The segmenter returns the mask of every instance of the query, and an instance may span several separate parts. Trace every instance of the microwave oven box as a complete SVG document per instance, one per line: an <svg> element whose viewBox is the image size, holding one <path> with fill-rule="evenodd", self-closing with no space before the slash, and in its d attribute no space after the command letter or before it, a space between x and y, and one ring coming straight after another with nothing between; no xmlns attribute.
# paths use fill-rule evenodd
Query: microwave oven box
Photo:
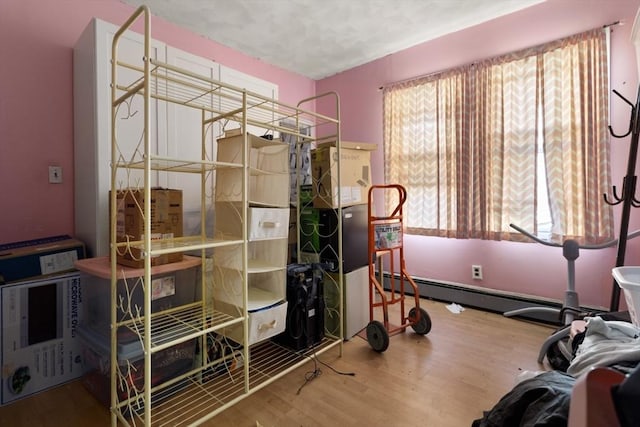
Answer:
<svg viewBox="0 0 640 427"><path fill-rule="evenodd" d="M170 246L172 238L183 237L183 212L182 191L174 189L152 188L151 193L151 239L160 241ZM116 238L118 242L133 241L140 241L144 239L144 189L128 189L118 191L116 196L117 210ZM144 260L141 249L133 247L128 250L119 247L117 258L118 263L129 267L144 268ZM181 261L183 256L182 252L154 256L151 260L152 266Z"/></svg>
<svg viewBox="0 0 640 427"><path fill-rule="evenodd" d="M111 389L111 361L110 336L96 331L89 327L82 325L78 330L85 372L82 376L81 382L86 389L100 402L106 407L110 407ZM137 389L140 394L144 389L144 361L142 344L138 337L126 327L121 327L118 332L117 360L119 369L126 381L118 381L118 391L119 399L123 400L132 396ZM151 382L152 387L185 373L192 369L196 360L196 339L191 339L151 354L152 378Z"/></svg>
<svg viewBox="0 0 640 427"><path fill-rule="evenodd" d="M34 280L24 281L0 287L1 356L1 369L0 404L7 404L80 377L83 373L81 345L78 335L78 329L81 322L83 300L80 273L74 272Z"/></svg>
<svg viewBox="0 0 640 427"><path fill-rule="evenodd" d="M74 239L67 235L61 235L32 240L9 243L0 245L0 284L21 281L27 279L73 271L75 261L85 258L85 246L81 241Z"/></svg>
<svg viewBox="0 0 640 427"><path fill-rule="evenodd" d="M338 152L335 142L324 143L319 145L311 154L311 160L313 180L312 190L313 206L317 208L340 208L340 200L342 207L368 203L368 192L371 185L370 154L377 148L377 144L342 141L340 151L340 162L338 162ZM340 183L338 183L338 163L340 167Z"/></svg>

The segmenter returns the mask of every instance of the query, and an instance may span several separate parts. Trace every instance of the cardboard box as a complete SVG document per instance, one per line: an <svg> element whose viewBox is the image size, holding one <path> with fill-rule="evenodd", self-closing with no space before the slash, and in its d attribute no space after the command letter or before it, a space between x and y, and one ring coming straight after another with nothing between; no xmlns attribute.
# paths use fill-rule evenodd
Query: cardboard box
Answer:
<svg viewBox="0 0 640 427"><path fill-rule="evenodd" d="M80 377L84 373L81 355L81 344L77 335L77 330L82 321L83 305L81 280L78 271L39 279L18 282L0 287L0 350L1 368L0 404L7 404Z"/></svg>
<svg viewBox="0 0 640 427"><path fill-rule="evenodd" d="M74 270L74 262L85 257L85 246L81 241L74 239L67 235L62 235L45 238L11 243L0 245L0 284L41 276L45 276Z"/></svg>
<svg viewBox="0 0 640 427"><path fill-rule="evenodd" d="M338 208L341 200L342 207L368 203L368 192L371 185L370 152L376 149L377 145L373 144L350 142L341 142L340 163L340 190L338 186L338 155L335 142L322 144L312 151L311 157L313 180L313 206L319 208Z"/></svg>
<svg viewBox="0 0 640 427"><path fill-rule="evenodd" d="M161 241L165 244L171 244L171 239L183 236L183 215L182 190L154 188L151 191L151 239ZM140 241L144 239L144 222L143 218L144 202L144 191L140 189L118 190L117 197L117 229L116 233L118 242L131 241ZM118 251L117 263L141 269L144 265L144 260L141 249L132 247L127 252L123 248ZM183 256L182 252L153 256L151 260L152 266L181 261Z"/></svg>

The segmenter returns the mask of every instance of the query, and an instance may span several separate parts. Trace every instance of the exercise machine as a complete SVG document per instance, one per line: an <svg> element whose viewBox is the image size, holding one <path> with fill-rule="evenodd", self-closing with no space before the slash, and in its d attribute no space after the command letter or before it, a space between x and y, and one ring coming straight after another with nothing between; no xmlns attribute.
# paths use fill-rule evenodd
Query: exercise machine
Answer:
<svg viewBox="0 0 640 427"><path fill-rule="evenodd" d="M561 243L544 240L511 223L510 226L522 234L543 245L554 247L561 247L563 251L563 256L567 261L567 286L561 308L545 307L530 307L504 312L505 316L510 317L538 313L550 313L558 315L563 326L547 338L542 345L537 359L538 363L542 363L544 358L555 344L567 361L572 360L572 350L563 340L569 336L572 322L585 315L579 304L579 297L575 285L575 262L579 255L580 249L601 249L613 246L619 243L617 239L600 244L592 245L579 245L577 241L572 239L566 239ZM640 229L628 235L627 240L640 234Z"/></svg>

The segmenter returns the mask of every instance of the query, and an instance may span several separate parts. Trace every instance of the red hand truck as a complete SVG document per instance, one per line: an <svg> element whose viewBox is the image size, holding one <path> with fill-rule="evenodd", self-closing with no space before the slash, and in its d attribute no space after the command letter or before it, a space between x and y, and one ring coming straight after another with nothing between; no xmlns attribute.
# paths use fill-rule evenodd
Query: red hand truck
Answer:
<svg viewBox="0 0 640 427"><path fill-rule="evenodd" d="M388 348L390 336L405 331L407 327L411 327L417 334L426 335L431 329L431 320L427 312L420 307L420 299L418 287L406 271L403 246L403 207L407 195L404 187L396 184L389 185L373 185L370 189L368 195L368 233L369 269L369 303L370 321L366 328L366 338L371 347L378 352L383 352ZM389 215L378 216L374 214L375 209L373 197L375 193L386 195L390 191L396 191L398 203ZM392 325L389 321L388 306L400 303L400 325ZM410 285L416 306L409 310L408 316L405 316L405 288L406 284ZM383 282L384 265L388 265L388 291L384 290ZM382 307L383 317L383 322L374 319L374 309ZM399 271L396 275L395 267L399 263ZM376 263L378 267L379 279L376 275Z"/></svg>

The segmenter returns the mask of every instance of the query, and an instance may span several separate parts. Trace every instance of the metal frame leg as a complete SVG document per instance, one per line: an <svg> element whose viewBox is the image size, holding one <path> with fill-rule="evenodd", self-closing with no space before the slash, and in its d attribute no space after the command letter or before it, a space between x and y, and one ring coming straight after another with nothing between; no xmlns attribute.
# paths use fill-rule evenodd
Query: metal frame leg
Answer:
<svg viewBox="0 0 640 427"><path fill-rule="evenodd" d="M567 325L554 333L547 338L542 345L537 359L538 363L543 363L544 358L546 355L549 348L555 343L569 336L571 326ZM562 352L569 361L571 358L571 352L563 345L558 346Z"/></svg>

